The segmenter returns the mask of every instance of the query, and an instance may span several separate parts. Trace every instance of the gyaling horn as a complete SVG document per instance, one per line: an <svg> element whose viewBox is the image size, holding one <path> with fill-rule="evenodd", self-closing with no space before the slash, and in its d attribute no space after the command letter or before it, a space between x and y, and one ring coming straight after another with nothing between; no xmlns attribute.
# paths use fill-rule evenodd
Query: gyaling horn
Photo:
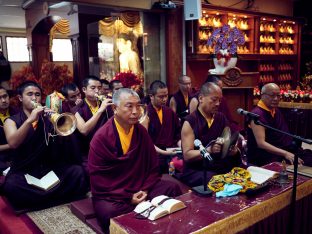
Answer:
<svg viewBox="0 0 312 234"><path fill-rule="evenodd" d="M65 136L67 136L73 133L75 130L77 126L77 122L76 118L73 114L69 113L61 113L63 114L55 113L47 113L47 116L52 124L53 124L54 128L58 135ZM41 104L34 101L31 101L34 109L38 107L42 105Z"/></svg>

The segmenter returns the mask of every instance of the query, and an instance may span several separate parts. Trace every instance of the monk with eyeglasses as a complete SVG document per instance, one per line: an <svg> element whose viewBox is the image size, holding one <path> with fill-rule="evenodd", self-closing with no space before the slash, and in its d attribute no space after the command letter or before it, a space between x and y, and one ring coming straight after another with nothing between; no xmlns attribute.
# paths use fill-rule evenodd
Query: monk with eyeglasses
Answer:
<svg viewBox="0 0 312 234"><path fill-rule="evenodd" d="M271 130L262 126L255 124L254 120L249 120L249 127L247 131L248 140L247 144L248 150L248 162L260 166L276 161L281 162L286 159L288 163L293 164L295 155L296 153L300 153L299 164L312 165L312 152L305 151L303 152L302 148L298 149L292 144L293 139L291 137L273 130ZM261 98L256 107L251 112L257 114L260 116L259 120L265 124L282 131L289 132L287 123L278 107L281 98L280 89L278 85L274 83L268 83L263 86L261 90Z"/></svg>

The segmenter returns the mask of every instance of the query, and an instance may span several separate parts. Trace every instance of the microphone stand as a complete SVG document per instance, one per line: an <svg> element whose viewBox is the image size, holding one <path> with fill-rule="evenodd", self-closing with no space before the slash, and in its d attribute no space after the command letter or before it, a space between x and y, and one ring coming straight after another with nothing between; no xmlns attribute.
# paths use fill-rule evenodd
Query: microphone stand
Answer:
<svg viewBox="0 0 312 234"><path fill-rule="evenodd" d="M205 157L203 153L201 151L201 154L203 158L203 185L197 186L192 188L193 191L200 196L207 197L212 195L212 191L211 190L207 188L207 167L208 163L213 161L211 157Z"/></svg>
<svg viewBox="0 0 312 234"><path fill-rule="evenodd" d="M296 195L297 187L296 189L297 184L298 166L298 157L299 159L298 153L294 153L294 164L293 183L291 200L290 209L290 219L289 230L288 228L289 233L293 233L294 228L295 216L296 199ZM262 126L266 128L289 136L293 138L293 143L296 147L296 149L297 149L301 148L302 144L302 142L304 142L308 144L312 144L312 140L303 138L299 136L274 128L261 122L258 118L259 117L252 117L248 116L252 119L253 119L255 124L258 125Z"/></svg>

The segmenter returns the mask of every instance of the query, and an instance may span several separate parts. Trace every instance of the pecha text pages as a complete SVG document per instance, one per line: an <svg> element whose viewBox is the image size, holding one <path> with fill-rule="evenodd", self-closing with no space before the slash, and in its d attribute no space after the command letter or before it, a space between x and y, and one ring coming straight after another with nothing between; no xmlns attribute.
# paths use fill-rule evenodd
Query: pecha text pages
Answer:
<svg viewBox="0 0 312 234"><path fill-rule="evenodd" d="M56 174L52 171L51 171L48 173L40 179L39 179L28 174L25 174L25 178L28 184L32 185L38 188L42 189L46 191L52 188L57 185L60 181Z"/></svg>
<svg viewBox="0 0 312 234"><path fill-rule="evenodd" d="M144 201L137 205L134 211L139 216L135 216L137 217L142 216L140 217L146 218L153 221L164 216L175 212L182 209L186 208L186 206L182 201L163 195L161 195L154 198L150 201Z"/></svg>
<svg viewBox="0 0 312 234"><path fill-rule="evenodd" d="M273 178L275 178L278 174L277 172L263 168L254 166L250 166L246 169L250 172L251 176L251 181L257 184L262 184Z"/></svg>

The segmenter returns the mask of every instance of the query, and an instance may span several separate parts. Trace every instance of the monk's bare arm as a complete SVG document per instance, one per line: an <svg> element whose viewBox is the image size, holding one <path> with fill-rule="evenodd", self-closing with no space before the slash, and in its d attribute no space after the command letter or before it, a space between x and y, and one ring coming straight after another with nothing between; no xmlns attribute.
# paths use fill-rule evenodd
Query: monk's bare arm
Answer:
<svg viewBox="0 0 312 234"><path fill-rule="evenodd" d="M16 123L12 120L11 119L7 119L4 124L4 130L8 144L10 148L15 149L19 147L25 139L27 135L29 130L32 126L32 122L28 121L28 119L25 121L19 129L17 129Z"/></svg>
<svg viewBox="0 0 312 234"><path fill-rule="evenodd" d="M292 154L292 153L274 146L265 141L265 129L263 126L257 125L256 125L253 120L250 125L256 140L258 147L269 152L270 153L278 155L284 157L292 163L293 163L294 158L294 154ZM303 162L300 158L299 163L303 163Z"/></svg>
<svg viewBox="0 0 312 234"><path fill-rule="evenodd" d="M163 150L158 147L155 145L155 149L157 153L162 155L171 156L176 155L176 151L173 149Z"/></svg>
<svg viewBox="0 0 312 234"><path fill-rule="evenodd" d="M193 131L193 130L190 125L189 122L185 121L182 128L181 135L181 140L183 155L185 161L191 161L200 160L201 158L200 151L198 150L194 150L194 143L195 137Z"/></svg>
<svg viewBox="0 0 312 234"><path fill-rule="evenodd" d="M190 110L189 114L193 113L197 108L198 104L198 102L197 98L192 98L189 105L189 112Z"/></svg>
<svg viewBox="0 0 312 234"><path fill-rule="evenodd" d="M87 135L93 130L97 123L101 115L102 114L98 112L96 113L86 122L84 120L77 111L75 115L75 116L77 120L77 128L81 134L86 136Z"/></svg>
<svg viewBox="0 0 312 234"><path fill-rule="evenodd" d="M36 121L38 121L40 115L43 114L44 110L49 110L48 108L41 106L39 106L34 109L33 109L28 117L21 126L17 129L16 123L12 120L11 119L7 119L4 124L4 130L8 144L9 144L10 148L15 149L21 145L27 136L28 134L29 129L32 128L32 123Z"/></svg>
<svg viewBox="0 0 312 234"><path fill-rule="evenodd" d="M171 97L169 104L169 106L176 114L177 108L177 104L174 97Z"/></svg>
<svg viewBox="0 0 312 234"><path fill-rule="evenodd" d="M80 133L86 136L87 135L93 130L100 118L102 114L106 109L109 104L110 106L111 99L105 99L102 103L100 107L96 113L86 122L84 120L78 112L76 112L75 116L77 120L77 127Z"/></svg>
<svg viewBox="0 0 312 234"><path fill-rule="evenodd" d="M4 145L0 145L0 151L4 151L10 149L10 148L9 144L2 144Z"/></svg>

